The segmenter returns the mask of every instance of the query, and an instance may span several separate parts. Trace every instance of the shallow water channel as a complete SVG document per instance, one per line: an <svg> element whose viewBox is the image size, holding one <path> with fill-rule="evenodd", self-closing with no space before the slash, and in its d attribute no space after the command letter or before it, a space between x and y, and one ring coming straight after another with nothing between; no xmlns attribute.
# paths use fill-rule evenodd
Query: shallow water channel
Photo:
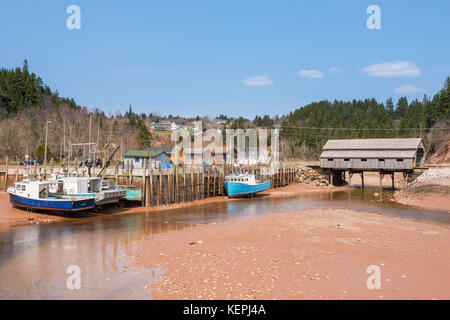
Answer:
<svg viewBox="0 0 450 320"><path fill-rule="evenodd" d="M75 218L71 221L58 223L17 227L0 233L0 299L151 299L151 290L143 287L159 279L165 271L159 269L151 270L138 269L130 266L132 250L139 241L152 234L185 228L198 224L217 222L252 215L276 212L296 211L313 208L346 208L428 221L439 223L450 224L450 216L449 212L427 210L401 205L391 201L392 191L384 190L382 198L373 196L377 189L366 188L341 191L311 193L300 196L274 199L262 197L229 202L212 203L194 207L153 212L143 212L130 214ZM69 290L65 282L70 275L65 272L70 265L80 266L81 274L81 290Z"/></svg>

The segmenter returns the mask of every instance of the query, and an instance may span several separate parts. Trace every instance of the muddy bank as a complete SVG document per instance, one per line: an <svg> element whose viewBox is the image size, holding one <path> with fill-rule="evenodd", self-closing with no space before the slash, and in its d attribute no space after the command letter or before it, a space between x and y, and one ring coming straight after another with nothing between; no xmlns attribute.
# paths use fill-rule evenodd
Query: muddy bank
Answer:
<svg viewBox="0 0 450 320"><path fill-rule="evenodd" d="M15 226L30 224L37 224L54 222L63 220L65 218L60 215L53 215L34 213L12 207L9 201L9 197L8 193L4 192L0 192L0 231L3 231Z"/></svg>
<svg viewBox="0 0 450 320"><path fill-rule="evenodd" d="M140 243L135 251L136 266L148 268L157 267L165 270L162 279L153 285L141 284L152 290L152 297L159 299L435 299L450 299L450 269L450 252L447 247L450 240L450 226L441 225L345 209L315 209L298 212L265 214L214 224L204 225L156 235ZM379 266L381 271L381 289L368 290L366 283L368 276L366 270L371 265Z"/></svg>
<svg viewBox="0 0 450 320"><path fill-rule="evenodd" d="M195 201L176 204L155 206L156 207L144 207L138 206L127 208L119 208L116 206L106 206L102 212L96 212L92 211L76 213L66 216L60 213L50 214L31 212L21 209L12 207L9 201L9 195L5 192L0 192L0 231L6 230L12 227L33 224L40 224L70 221L74 219L105 215L128 214L143 212L152 212L176 209L179 208L187 208L212 203L238 201L242 201L242 199L230 199L227 197L214 197ZM288 186L275 189L271 189L263 193L257 195L256 197L268 197L272 198L293 197L302 194L312 192L329 191L333 187L313 186L305 184L293 184Z"/></svg>

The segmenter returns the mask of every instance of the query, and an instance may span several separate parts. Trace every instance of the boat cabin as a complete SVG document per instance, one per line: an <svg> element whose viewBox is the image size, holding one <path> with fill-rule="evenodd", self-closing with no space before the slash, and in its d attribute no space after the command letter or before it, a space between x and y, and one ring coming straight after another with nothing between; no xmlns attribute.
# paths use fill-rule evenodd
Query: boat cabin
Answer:
<svg viewBox="0 0 450 320"><path fill-rule="evenodd" d="M14 188L15 194L19 196L34 199L44 199L48 198L49 190L49 182L33 181L25 180L20 182L16 182Z"/></svg>
<svg viewBox="0 0 450 320"><path fill-rule="evenodd" d="M63 182L63 190L64 194L79 194L98 193L102 190L102 183L101 178L83 177L65 177L58 179L58 182Z"/></svg>
<svg viewBox="0 0 450 320"><path fill-rule="evenodd" d="M238 174L236 175L230 175L225 177L225 181L228 182L235 182L247 184L251 185L256 184L255 175L251 174Z"/></svg>

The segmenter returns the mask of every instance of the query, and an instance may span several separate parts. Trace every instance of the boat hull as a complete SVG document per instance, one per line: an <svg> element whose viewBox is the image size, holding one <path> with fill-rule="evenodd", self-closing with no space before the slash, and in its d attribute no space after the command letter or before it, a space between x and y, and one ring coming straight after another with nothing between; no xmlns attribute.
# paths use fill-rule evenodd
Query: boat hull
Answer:
<svg viewBox="0 0 450 320"><path fill-rule="evenodd" d="M110 190L108 191L103 191L99 193L76 194L69 194L69 196L84 197L91 197L95 199L95 204L98 205L102 205L116 203L118 202L126 196L126 194L125 190L121 191L122 190Z"/></svg>
<svg viewBox="0 0 450 320"><path fill-rule="evenodd" d="M71 200L73 199L64 199L60 200L52 199L34 199L26 198L9 192L10 198L10 203L15 206L23 208L50 211L81 211L91 209L95 207L95 200L92 198Z"/></svg>
<svg viewBox="0 0 450 320"><path fill-rule="evenodd" d="M128 200L133 201L141 201L142 199L142 190L140 189L126 189L126 194L125 198Z"/></svg>
<svg viewBox="0 0 450 320"><path fill-rule="evenodd" d="M227 193L229 197L240 197L247 196L270 189L271 186L270 181L266 181L266 182L254 185L250 185L242 183L236 182L229 181L225 182L225 188Z"/></svg>

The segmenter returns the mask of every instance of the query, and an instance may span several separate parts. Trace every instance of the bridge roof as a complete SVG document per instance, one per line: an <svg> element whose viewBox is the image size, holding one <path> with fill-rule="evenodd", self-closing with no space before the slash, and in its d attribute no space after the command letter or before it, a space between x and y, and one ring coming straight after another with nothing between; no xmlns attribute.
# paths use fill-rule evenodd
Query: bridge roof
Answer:
<svg viewBox="0 0 450 320"><path fill-rule="evenodd" d="M420 146L422 142L422 138L400 138L396 139L350 139L328 140L322 150L406 150L404 149L416 150Z"/></svg>

